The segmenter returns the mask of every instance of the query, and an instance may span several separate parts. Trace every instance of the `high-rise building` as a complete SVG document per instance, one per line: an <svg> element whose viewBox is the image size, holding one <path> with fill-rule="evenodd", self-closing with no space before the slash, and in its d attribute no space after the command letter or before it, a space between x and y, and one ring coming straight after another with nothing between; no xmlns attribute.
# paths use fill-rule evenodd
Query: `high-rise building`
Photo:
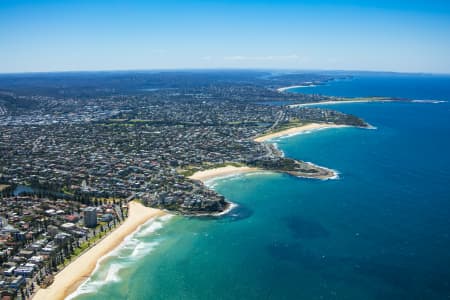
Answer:
<svg viewBox="0 0 450 300"><path fill-rule="evenodd" d="M84 224L86 227L90 227L90 228L98 226L97 225L97 212L95 207L88 207L84 209Z"/></svg>

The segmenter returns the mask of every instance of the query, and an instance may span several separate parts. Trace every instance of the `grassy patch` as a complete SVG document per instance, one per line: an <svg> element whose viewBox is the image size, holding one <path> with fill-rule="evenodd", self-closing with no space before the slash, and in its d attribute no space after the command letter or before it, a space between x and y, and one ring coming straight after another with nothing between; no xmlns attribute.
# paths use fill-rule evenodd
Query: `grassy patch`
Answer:
<svg viewBox="0 0 450 300"><path fill-rule="evenodd" d="M304 126L310 123L302 121L297 119L296 119L287 123L283 123L278 126L275 128L263 134L270 134L282 131L293 128L298 127Z"/></svg>
<svg viewBox="0 0 450 300"><path fill-rule="evenodd" d="M68 187L64 187L61 189L62 193L73 196L74 194Z"/></svg>

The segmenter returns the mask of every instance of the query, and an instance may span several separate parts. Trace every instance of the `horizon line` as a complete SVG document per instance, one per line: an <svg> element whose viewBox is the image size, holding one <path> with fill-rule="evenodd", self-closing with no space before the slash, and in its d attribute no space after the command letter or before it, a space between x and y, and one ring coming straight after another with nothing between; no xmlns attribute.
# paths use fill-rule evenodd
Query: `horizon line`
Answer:
<svg viewBox="0 0 450 300"><path fill-rule="evenodd" d="M223 67L205 68L188 67L184 68L177 68L133 69L109 69L87 70L79 69L81 70L60 70L38 71L29 71L7 72L0 72L0 76L11 75L36 75L53 74L76 73L121 73L158 72L192 71L265 71L294 72L338 72L361 73L385 73L400 74L423 75L450 75L450 72L437 72L415 71L405 71L383 70L346 69L308 69L286 68L262 68L256 67L250 68L242 67L244 68L236 67Z"/></svg>

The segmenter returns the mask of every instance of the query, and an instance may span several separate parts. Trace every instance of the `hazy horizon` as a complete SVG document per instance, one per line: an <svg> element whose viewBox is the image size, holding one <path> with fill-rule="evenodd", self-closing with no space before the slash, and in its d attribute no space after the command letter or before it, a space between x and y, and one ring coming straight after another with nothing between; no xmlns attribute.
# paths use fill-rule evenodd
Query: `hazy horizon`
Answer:
<svg viewBox="0 0 450 300"><path fill-rule="evenodd" d="M23 72L19 71L15 72L0 72L0 75L36 75L43 74L88 73L136 73L169 72L212 72L216 71L233 72L238 72L242 71L247 72L260 72L301 73L324 73L361 74L387 74L410 75L428 75L445 76L450 75L450 72L413 72L393 71L385 70L360 70L356 69L354 70L324 69L290 69L286 68L282 69L272 68L214 68L161 68L157 69L126 69L82 70L67 70L45 71L27 71Z"/></svg>

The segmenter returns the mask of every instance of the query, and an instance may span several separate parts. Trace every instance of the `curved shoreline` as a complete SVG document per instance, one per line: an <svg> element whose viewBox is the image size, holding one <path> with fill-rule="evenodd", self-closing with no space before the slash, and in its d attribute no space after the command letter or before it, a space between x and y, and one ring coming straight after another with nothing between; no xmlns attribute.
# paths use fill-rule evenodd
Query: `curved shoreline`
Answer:
<svg viewBox="0 0 450 300"><path fill-rule="evenodd" d="M312 166L319 168L324 169L328 171L333 174L333 176L321 178L316 178L324 181L327 180L334 180L339 179L339 172L336 170L321 166L315 164L311 162L304 162ZM304 177L302 178L306 178L308 177Z"/></svg>
<svg viewBox="0 0 450 300"><path fill-rule="evenodd" d="M290 107L304 107L318 105L329 105L339 104L360 103L369 103L374 102L378 103L383 102L394 102L399 100L387 99L359 99L361 100L356 99L354 100L340 100L342 101L335 100L331 101L313 102L309 103L293 104L287 106Z"/></svg>
<svg viewBox="0 0 450 300"><path fill-rule="evenodd" d="M53 284L47 288L38 290L32 299L43 300L53 299L51 300L64 299L71 294L86 280L91 276L99 261L119 246L125 239L128 236L134 232L142 225L152 219L167 214L163 210L146 207L137 202L133 201L129 203L129 211L127 219L118 227L112 232L101 240L94 246L88 250L60 271L55 277Z"/></svg>
<svg viewBox="0 0 450 300"><path fill-rule="evenodd" d="M285 92L291 89L300 88L312 87L316 87L318 85L310 84L305 84L301 85L297 85L284 87L277 88L276 90L281 93L284 92Z"/></svg>
<svg viewBox="0 0 450 300"><path fill-rule="evenodd" d="M188 177L193 180L201 181L205 185L209 185L207 183L217 179L237 176L237 175L256 172L260 172L264 170L256 168L248 167L237 167L229 165L229 166L222 167L199 171ZM196 216L208 216L219 217L227 214L239 205L230 201L225 201L228 203L228 207L223 211L211 214L196 214Z"/></svg>
<svg viewBox="0 0 450 300"><path fill-rule="evenodd" d="M229 165L229 166L222 167L205 170L196 172L192 175L187 177L194 180L198 180L206 184L207 182L218 178L235 176L240 174L263 171L259 168L247 167L237 167Z"/></svg>
<svg viewBox="0 0 450 300"><path fill-rule="evenodd" d="M241 174L250 173L275 172L270 170L265 170L253 167L237 167L229 165L224 167L214 168L196 172L187 178L200 181L205 185L209 182L217 179L236 176ZM352 127L348 125L344 125L313 123L291 128L277 132L260 136L252 140L259 143L268 142L273 139L278 138L291 136L308 132L331 128L339 128ZM310 162L304 162L312 166L324 169L333 174L332 176L324 178L317 178L321 180L336 179L339 177L339 173L335 170L324 167L322 167ZM225 213L222 212L215 215L222 215ZM227 208L226 212L232 209ZM230 205L234 205L231 201ZM309 178L308 176L303 178ZM300 177L304 176L297 176Z"/></svg>
<svg viewBox="0 0 450 300"><path fill-rule="evenodd" d="M348 125L342 125L322 123L310 123L300 126L291 128L277 132L266 134L252 139L256 142L265 142L277 138L295 135L300 134L311 131L315 131L323 129L334 128L339 128L352 127Z"/></svg>

